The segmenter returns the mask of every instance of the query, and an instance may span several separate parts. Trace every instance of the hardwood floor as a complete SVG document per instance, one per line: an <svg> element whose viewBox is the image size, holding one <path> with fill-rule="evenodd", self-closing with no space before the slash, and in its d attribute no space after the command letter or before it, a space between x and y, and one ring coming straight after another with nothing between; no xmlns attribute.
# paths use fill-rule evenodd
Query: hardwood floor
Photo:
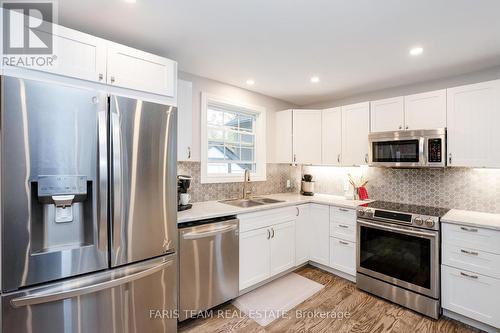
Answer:
<svg viewBox="0 0 500 333"><path fill-rule="evenodd" d="M205 318L194 319L180 324L178 332L194 332L198 333L227 332L347 332L355 333L368 332L399 332L403 333L418 332L432 332L461 333L478 331L451 319L441 318L437 321L428 318L394 304L358 290L354 283L333 275L311 266L299 269L296 273L325 285L322 290L290 311L287 318L280 318L274 321L266 327L262 327L244 314L240 314L238 309L229 303L213 310L213 316ZM330 318L321 318L318 314L330 314ZM349 317L340 318L339 314L348 313ZM301 319L300 314L308 316Z"/></svg>

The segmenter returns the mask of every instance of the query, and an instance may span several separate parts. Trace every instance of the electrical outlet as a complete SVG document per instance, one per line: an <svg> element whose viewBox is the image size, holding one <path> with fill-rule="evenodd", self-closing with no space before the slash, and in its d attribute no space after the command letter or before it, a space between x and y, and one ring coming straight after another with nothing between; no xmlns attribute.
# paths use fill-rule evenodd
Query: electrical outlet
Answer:
<svg viewBox="0 0 500 333"><path fill-rule="evenodd" d="M291 182L289 178L286 183L286 188L290 188L291 186Z"/></svg>

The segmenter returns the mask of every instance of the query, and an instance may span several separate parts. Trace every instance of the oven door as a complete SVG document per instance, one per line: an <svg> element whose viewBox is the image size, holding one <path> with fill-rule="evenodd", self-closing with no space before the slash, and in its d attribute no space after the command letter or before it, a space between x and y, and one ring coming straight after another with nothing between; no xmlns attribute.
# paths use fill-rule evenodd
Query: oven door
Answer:
<svg viewBox="0 0 500 333"><path fill-rule="evenodd" d="M400 132L395 132L393 137L370 137L370 165L375 166L398 167L421 167L425 165L424 150L425 138L417 136L413 137L401 137L397 135Z"/></svg>
<svg viewBox="0 0 500 333"><path fill-rule="evenodd" d="M414 228L380 222L375 223L362 219L358 219L357 228L357 272L364 274L433 298L439 298L439 231L425 231Z"/></svg>

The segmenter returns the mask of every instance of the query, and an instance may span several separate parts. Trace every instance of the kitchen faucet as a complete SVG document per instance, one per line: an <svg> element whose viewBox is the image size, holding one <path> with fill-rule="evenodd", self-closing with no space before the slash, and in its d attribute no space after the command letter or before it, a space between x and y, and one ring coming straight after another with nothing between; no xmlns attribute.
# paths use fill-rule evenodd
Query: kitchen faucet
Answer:
<svg viewBox="0 0 500 333"><path fill-rule="evenodd" d="M248 189L248 184L250 181L250 172L249 170L245 170L244 175L243 195L243 199L249 199L252 197L252 193L251 189L252 188Z"/></svg>

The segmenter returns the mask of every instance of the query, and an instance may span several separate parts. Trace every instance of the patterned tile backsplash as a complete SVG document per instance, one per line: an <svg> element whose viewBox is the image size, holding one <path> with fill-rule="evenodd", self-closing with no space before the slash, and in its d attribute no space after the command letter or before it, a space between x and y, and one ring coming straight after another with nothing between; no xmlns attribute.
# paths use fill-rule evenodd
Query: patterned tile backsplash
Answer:
<svg viewBox="0 0 500 333"><path fill-rule="evenodd" d="M192 175L193 179L190 190L191 198L192 202L219 200L242 197L243 182L233 183L201 184L200 180L201 176L201 163L197 162L177 162L177 170L178 174ZM301 168L282 164L267 164L267 181L251 182L252 191L254 195L260 195L276 193L293 192L297 192L300 186L297 181L300 177ZM291 181L291 187L287 189L286 183L289 178Z"/></svg>
<svg viewBox="0 0 500 333"><path fill-rule="evenodd" d="M496 213L500 213L500 170L494 169L447 168L443 169L400 169L378 168L351 168L304 166L302 172L312 174L316 183L316 193L343 195L348 172L357 178L363 173L368 179L367 189L372 199L450 208Z"/></svg>

